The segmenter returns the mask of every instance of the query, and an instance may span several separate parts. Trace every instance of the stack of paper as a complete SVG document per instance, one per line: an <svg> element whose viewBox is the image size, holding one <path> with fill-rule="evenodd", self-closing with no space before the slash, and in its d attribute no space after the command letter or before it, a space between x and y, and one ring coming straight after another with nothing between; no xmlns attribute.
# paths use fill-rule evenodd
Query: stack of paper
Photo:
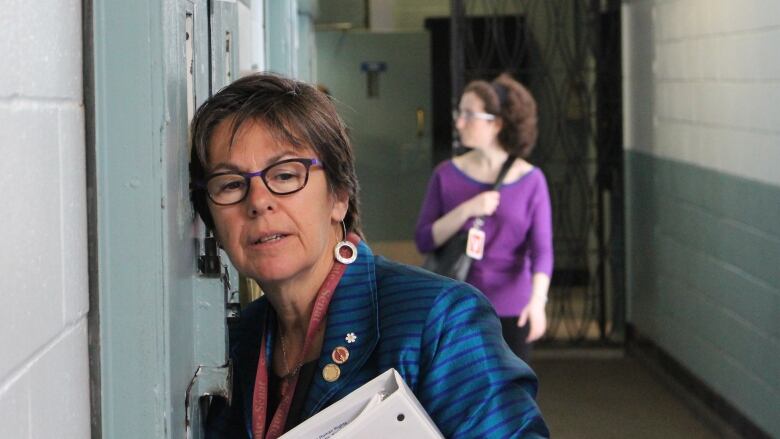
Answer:
<svg viewBox="0 0 780 439"><path fill-rule="evenodd" d="M438 439L443 437L433 422L395 369L390 369L385 372L282 436L280 439L343 439L350 438L395 439L399 438L410 439Z"/></svg>

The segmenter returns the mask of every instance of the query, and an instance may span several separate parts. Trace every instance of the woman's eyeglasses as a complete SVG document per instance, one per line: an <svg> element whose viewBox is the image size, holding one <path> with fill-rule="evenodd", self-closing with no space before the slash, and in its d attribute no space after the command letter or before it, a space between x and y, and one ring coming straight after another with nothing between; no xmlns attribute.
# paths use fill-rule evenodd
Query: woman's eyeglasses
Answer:
<svg viewBox="0 0 780 439"><path fill-rule="evenodd" d="M457 121L461 116L464 120L469 121L475 119L479 119L489 121L495 120L496 116L492 114L484 112L478 112L466 110L462 111L457 110L453 110L452 115L453 121Z"/></svg>
<svg viewBox="0 0 780 439"><path fill-rule="evenodd" d="M317 159L297 158L281 160L259 171L250 173L230 172L221 172L209 175L202 183L198 184L199 187L206 190L211 201L218 205L230 205L239 203L245 199L249 191L251 178L259 176L270 192L276 195L285 195L294 193L303 189L307 183L311 166L322 166Z"/></svg>

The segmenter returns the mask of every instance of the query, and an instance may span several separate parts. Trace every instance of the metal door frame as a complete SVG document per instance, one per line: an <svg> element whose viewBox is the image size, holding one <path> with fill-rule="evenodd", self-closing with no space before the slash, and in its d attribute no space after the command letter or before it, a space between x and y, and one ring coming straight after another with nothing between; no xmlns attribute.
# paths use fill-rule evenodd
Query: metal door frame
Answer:
<svg viewBox="0 0 780 439"><path fill-rule="evenodd" d="M127 2L98 0L84 2L84 75L87 151L87 172L90 285L89 327L92 427L92 438L162 438L183 437L186 433L185 394L197 384L205 393L211 383L225 379L214 372L226 364L225 285L222 279L198 275L196 260L201 247L197 240L202 233L189 202L187 101L192 98L196 107L223 83L228 71L237 72L236 50L226 57L221 35L235 24L235 1L207 0L146 0ZM186 46L192 44L195 64L186 66ZM193 43L184 32L190 16L193 24ZM195 81L189 90L185 79L191 67ZM221 331L225 336L196 337L197 332L210 333Z"/></svg>

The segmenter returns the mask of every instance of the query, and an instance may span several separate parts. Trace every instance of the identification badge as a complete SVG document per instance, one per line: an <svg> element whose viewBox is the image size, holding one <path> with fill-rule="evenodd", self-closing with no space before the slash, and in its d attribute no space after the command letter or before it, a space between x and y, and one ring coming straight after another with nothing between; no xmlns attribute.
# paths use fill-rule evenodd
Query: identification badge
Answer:
<svg viewBox="0 0 780 439"><path fill-rule="evenodd" d="M473 227L469 229L467 244L466 249L466 254L470 257L477 260L481 260L483 256L484 251L485 237L485 232L480 229Z"/></svg>

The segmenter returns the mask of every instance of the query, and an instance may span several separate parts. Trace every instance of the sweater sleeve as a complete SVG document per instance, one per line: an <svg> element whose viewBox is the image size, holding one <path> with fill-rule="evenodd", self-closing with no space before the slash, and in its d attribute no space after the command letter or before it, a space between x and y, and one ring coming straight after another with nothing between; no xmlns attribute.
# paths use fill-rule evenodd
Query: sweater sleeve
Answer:
<svg viewBox="0 0 780 439"><path fill-rule="evenodd" d="M440 217L444 215L442 199L441 164L435 170L428 184L427 190L421 206L415 230L415 241L417 248L420 253L429 253L435 250L436 247L433 239L432 230L432 226Z"/></svg>
<svg viewBox="0 0 780 439"><path fill-rule="evenodd" d="M552 217L550 197L546 180L540 170L540 178L534 196L534 203L529 234L530 246L531 254L532 274L543 273L551 277L552 276L554 255L553 251L552 228Z"/></svg>
<svg viewBox="0 0 780 439"><path fill-rule="evenodd" d="M487 299L472 287L463 283L452 283L434 302L426 320L421 356L421 376L416 394L444 435L449 438L465 438L488 437L515 438L550 437L540 411L534 399L537 391L537 378L529 366L513 354L503 341L500 322Z"/></svg>

